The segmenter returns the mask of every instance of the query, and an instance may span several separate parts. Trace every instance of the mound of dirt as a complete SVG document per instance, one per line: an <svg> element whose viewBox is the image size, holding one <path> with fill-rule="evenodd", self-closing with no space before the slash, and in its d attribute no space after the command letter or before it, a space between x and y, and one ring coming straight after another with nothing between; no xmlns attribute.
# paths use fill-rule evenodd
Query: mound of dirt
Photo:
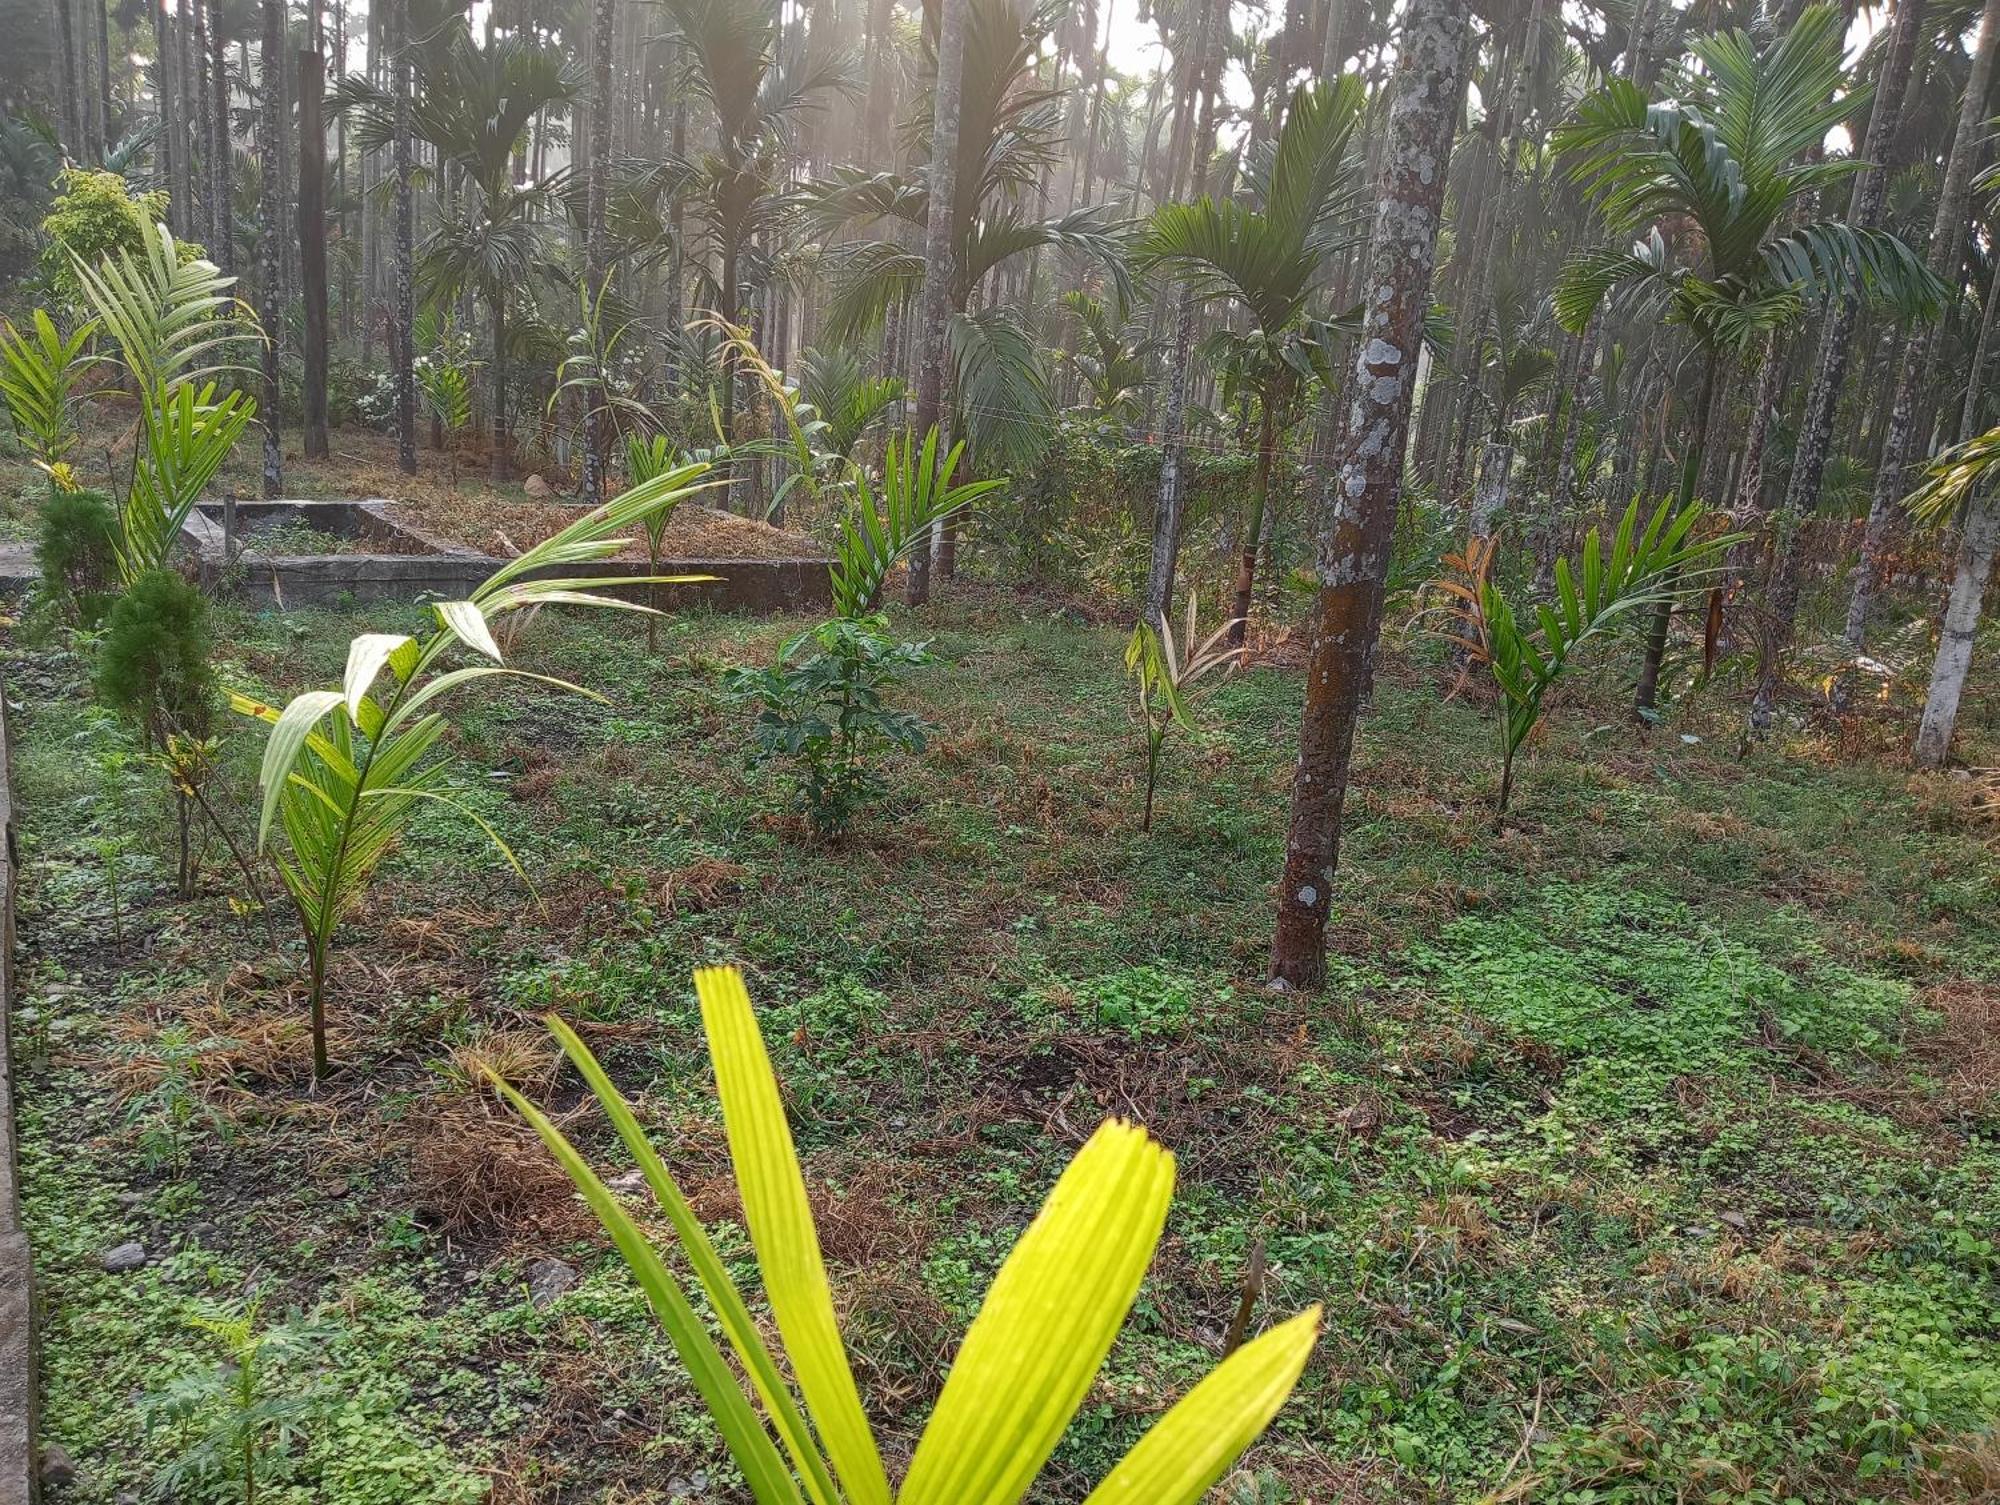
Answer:
<svg viewBox="0 0 2000 1505"><path fill-rule="evenodd" d="M503 501L484 494L396 503L390 510L396 520L430 535L498 557L514 557L548 538L588 510L575 504ZM668 522L660 549L662 559L788 559L821 557L821 550L808 539L761 522L691 503L681 503ZM648 558L644 530L636 528L618 559L642 561Z"/></svg>

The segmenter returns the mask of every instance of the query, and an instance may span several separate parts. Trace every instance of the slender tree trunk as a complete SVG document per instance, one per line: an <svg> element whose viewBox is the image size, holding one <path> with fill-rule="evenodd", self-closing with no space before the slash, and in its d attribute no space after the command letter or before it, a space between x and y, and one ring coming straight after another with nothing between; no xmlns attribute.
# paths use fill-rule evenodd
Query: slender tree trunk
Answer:
<svg viewBox="0 0 2000 1505"><path fill-rule="evenodd" d="M208 36L210 89L214 102L209 153L211 257L224 273L234 276L236 264L235 249L233 136L230 127L230 97L222 12L211 4Z"/></svg>
<svg viewBox="0 0 2000 1505"><path fill-rule="evenodd" d="M1534 543L1538 580L1547 578L1553 567L1558 538L1562 536L1576 502L1575 467L1582 426L1577 419L1585 385L1591 377L1603 323L1602 316L1593 316L1582 340L1571 385L1563 405L1557 474L1552 478L1551 499L1541 532Z"/></svg>
<svg viewBox="0 0 2000 1505"><path fill-rule="evenodd" d="M300 104L300 128L298 218L304 333L304 371L302 387L303 454L309 459L326 457L329 451L327 377L329 349L329 322L326 243L327 239L324 129L322 115L325 62L316 44L298 53L298 96Z"/></svg>
<svg viewBox="0 0 2000 1505"><path fill-rule="evenodd" d="M1980 621L1983 597L2000 543L2000 502L1991 490L1981 490L1968 504L1934 667L1914 749L1914 760L1921 769L1941 768L1948 755Z"/></svg>
<svg viewBox="0 0 2000 1505"><path fill-rule="evenodd" d="M391 325L392 361L396 392L398 471L409 476L417 473L414 371L414 235L412 63L409 54L409 0L387 0L388 47L395 107L392 153L395 182L394 275L395 315Z"/></svg>
<svg viewBox="0 0 2000 1505"><path fill-rule="evenodd" d="M260 83L262 94L260 157L261 173L259 296L263 328L261 413L264 433L262 491L266 499L278 497L283 490L282 455L279 437L281 408L280 356L284 319L279 270L280 261L282 185L278 143L283 130L281 76L283 69L285 0L262 0L263 37L260 61Z"/></svg>
<svg viewBox="0 0 2000 1505"><path fill-rule="evenodd" d="M213 199L214 176L209 158L214 144L212 82L208 66L212 0L192 0L188 61L188 71L194 102L188 132L192 147L194 194L201 212L193 218L191 232L212 245L217 212ZM210 260L219 253L211 248Z"/></svg>
<svg viewBox="0 0 2000 1505"><path fill-rule="evenodd" d="M1956 442L1962 443L1970 439L1977 430L1981 397L1985 390L1985 375L1990 363L1996 324L1996 311L2000 311L2000 262L1997 261L1984 293L1980 331L1968 376L1967 385L1956 432Z"/></svg>
<svg viewBox="0 0 2000 1505"><path fill-rule="evenodd" d="M1910 330L1901 360L1882 461L1879 466L1843 633L1844 646L1857 657L1863 648L1880 564L1898 515L1916 391L1924 379L1932 340L1927 328ZM1949 285L1955 285L1970 211L1971 177L1985 131L1986 100L2000 43L2000 0L1986 1L1937 208L1927 260L1932 272ZM1836 683L1836 703L1845 704L1849 683L1844 675ZM1977 369L1967 387L1968 405L1979 386Z"/></svg>
<svg viewBox="0 0 2000 1505"><path fill-rule="evenodd" d="M508 385L510 373L507 345L507 306L508 290L504 285L488 289L492 332L492 391L490 480L498 484L509 480L512 474L508 420Z"/></svg>
<svg viewBox="0 0 2000 1505"><path fill-rule="evenodd" d="M1178 291L1167 403L1159 437L1162 459L1147 583L1142 604L1142 619L1156 623L1171 609L1183 507L1184 424L1195 338L1197 305L1192 287L1184 285ZM1203 58L1193 170L1193 194L1198 198L1207 192L1207 168L1214 151L1215 64L1220 49L1211 45L1217 12L1222 10L1225 25L1227 0L1202 5L1197 34L1198 55Z"/></svg>
<svg viewBox="0 0 2000 1505"><path fill-rule="evenodd" d="M1240 662L1248 663L1247 624L1252 609L1255 581L1278 439L1277 407L1282 400L1274 392L1266 392L1261 399L1253 486L1240 544L1234 587L1228 644L1242 651Z"/></svg>
<svg viewBox="0 0 2000 1505"><path fill-rule="evenodd" d="M150 7L155 48L155 98L159 133L154 145L161 165L161 178L170 195L168 222L177 235L184 231L180 215L184 206L173 193L179 182L175 158L182 145L176 138L177 124L174 105L174 49L166 0L154 0ZM63 0L61 14L67 17L70 0Z"/></svg>
<svg viewBox="0 0 2000 1505"><path fill-rule="evenodd" d="M57 124L60 131L63 154L81 156L85 151L85 131L82 121L81 104L83 92L79 85L82 77L75 34L74 0L52 0L57 44L57 63L59 70L56 92L60 116ZM163 18L156 14L156 37L164 23Z"/></svg>
<svg viewBox="0 0 2000 1505"><path fill-rule="evenodd" d="M1782 661L1790 646L1799 588L1797 542L1801 523L1816 512L1859 309L1859 297L1849 294L1836 301L1823 329L1814 381L1808 395L1785 497L1775 521L1763 629L1758 635L1759 671L1749 719L1753 733L1767 730L1773 716ZM1899 0L1864 146L1867 161L1877 165L1862 169L1851 196L1848 221L1856 229L1874 229L1884 200L1891 151L1925 8L1925 0Z"/></svg>
<svg viewBox="0 0 2000 1505"><path fill-rule="evenodd" d="M586 221L587 280L591 299L602 300L609 276L609 249L606 216L611 153L611 128L614 105L612 55L615 27L614 0L592 0L592 40L594 79ZM585 502L595 505L601 498L606 446L606 385L600 380L586 425L581 488Z"/></svg>
<svg viewBox="0 0 2000 1505"><path fill-rule="evenodd" d="M913 442L919 442L933 426L944 428L944 400L948 362L947 329L956 281L954 207L967 0L941 0L925 251L925 273L922 291L919 371ZM928 602L931 586L930 550L920 544L911 553L905 599L913 606Z"/></svg>
<svg viewBox="0 0 2000 1505"><path fill-rule="evenodd" d="M1506 508L1515 453L1514 446L1499 439L1489 439L1483 447L1468 516L1468 539L1485 540L1493 537L1495 521Z"/></svg>
<svg viewBox="0 0 2000 1505"><path fill-rule="evenodd" d="M1724 652L1733 652L1738 638L1738 620L1743 592L1766 545L1765 458L1772 418L1782 401L1782 384L1787 375L1784 344L1778 333L1768 336L1754 391L1742 462L1731 504L1731 531L1743 535L1730 550L1722 577L1709 593L1709 610L1722 612Z"/></svg>
<svg viewBox="0 0 2000 1505"><path fill-rule="evenodd" d="M869 0L867 16L866 63L868 91L865 113L864 158L871 163L883 162L889 155L894 92L889 85L884 60L889 54L893 9L892 0Z"/></svg>
<svg viewBox="0 0 2000 1505"><path fill-rule="evenodd" d="M1703 378L1693 415L1692 430L1683 463L1672 515L1677 516L1693 502L1705 455L1714 406L1720 355L1712 346L1704 358ZM1656 708L1658 686L1664 660L1673 607L1671 601L1663 600L1655 607L1649 620L1647 646L1635 694L1635 709L1643 716Z"/></svg>
<svg viewBox="0 0 2000 1505"><path fill-rule="evenodd" d="M1409 0L1399 41L1397 71L1368 258L1363 330L1340 448L1341 461L1324 502L1316 557L1320 588L1310 623L1304 711L1271 962L1273 976L1295 986L1317 986L1325 977L1326 941L1356 721L1368 686L1381 618L1405 453L1413 382L1431 295L1432 270L1461 79L1470 62L1466 0Z"/></svg>
<svg viewBox="0 0 2000 1505"><path fill-rule="evenodd" d="M192 107L192 92L188 86L189 22L187 0L175 0L173 23L169 32L171 48L168 70L172 77L173 150L170 156L173 203L182 237L193 237L196 233L196 224L191 153L192 141L189 118ZM283 74L282 58L278 69Z"/></svg>
<svg viewBox="0 0 2000 1505"><path fill-rule="evenodd" d="M108 147L112 139L110 118L113 105L111 77L111 45L108 6L103 0L90 0L91 23L95 38L94 61L96 72L95 98L93 104L97 138L102 146Z"/></svg>

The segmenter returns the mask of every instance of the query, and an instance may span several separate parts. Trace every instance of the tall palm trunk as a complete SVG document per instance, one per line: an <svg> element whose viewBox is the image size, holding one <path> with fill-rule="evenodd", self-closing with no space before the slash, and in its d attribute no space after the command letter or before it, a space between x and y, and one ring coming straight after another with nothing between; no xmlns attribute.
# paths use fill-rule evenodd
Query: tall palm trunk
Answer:
<svg viewBox="0 0 2000 1505"><path fill-rule="evenodd" d="M1849 293L1838 300L1824 326L1813 384L1809 391L1785 496L1775 524L1763 630L1758 634L1759 672L1749 718L1754 733L1768 729L1774 713L1780 668L1790 644L1799 590L1797 549L1800 524L1817 511L1824 472L1831 449L1836 411L1848 364L1860 298ZM1848 221L1855 229L1872 229L1879 220L1889 174L1887 159L1897 130L1926 0L1899 0L1864 145L1865 158L1875 166L1862 169L1851 195Z"/></svg>
<svg viewBox="0 0 2000 1505"><path fill-rule="evenodd" d="M925 274L922 288L918 383L914 428L919 439L934 426L942 427L948 354L947 326L957 279L954 251L956 180L967 0L940 0L936 74L925 249ZM928 549L920 544L911 555L905 599L913 606L928 602L931 586L931 562Z"/></svg>
<svg viewBox="0 0 2000 1505"><path fill-rule="evenodd" d="M1182 474L1185 415L1195 339L1197 306L1193 289L1185 285L1179 290L1167 402L1160 437L1162 460L1147 584L1142 605L1143 621L1158 622L1171 606L1181 525L1183 494ZM1216 59L1221 49L1211 45L1216 11L1222 11L1225 26L1227 0L1202 5L1197 34L1198 55L1203 58L1191 191L1197 199L1207 191L1207 168L1214 151Z"/></svg>
<svg viewBox="0 0 2000 1505"><path fill-rule="evenodd" d="M502 284L488 288L492 335L492 377L491 447L489 478L497 484L509 480L512 474L507 415L507 396L510 371L507 346L507 287Z"/></svg>
<svg viewBox="0 0 2000 1505"><path fill-rule="evenodd" d="M1316 986L1326 975L1326 938L1355 729L1379 635L1418 355L1421 348L1446 177L1437 165L1449 161L1461 80L1469 63L1467 0L1409 0L1399 41L1396 79L1368 256L1362 342L1317 549L1318 595L1311 618L1304 709L1271 962L1273 976L1293 986Z"/></svg>
<svg viewBox="0 0 2000 1505"><path fill-rule="evenodd" d="M210 86L213 108L209 139L210 255L223 272L234 276L235 268L233 185L233 140L230 128L229 107L230 100L222 10L210 5L208 34Z"/></svg>
<svg viewBox="0 0 2000 1505"><path fill-rule="evenodd" d="M110 66L111 50L108 5L94 0L90 7L91 23L95 38L94 61L96 72L93 106L95 134L101 146L110 142L110 114L113 103Z"/></svg>
<svg viewBox="0 0 2000 1505"><path fill-rule="evenodd" d="M159 131L156 147L169 193L168 222L177 235L186 229L180 217L185 206L172 191L178 186L176 155L182 148L177 136L175 100L176 68L170 18L165 0L155 0L151 7L155 54L157 120ZM67 19L70 0L59 0L59 13Z"/></svg>
<svg viewBox="0 0 2000 1505"><path fill-rule="evenodd" d="M61 145L66 153L80 153L84 146L85 129L80 107L83 94L78 86L82 75L74 26L73 0L52 0L56 30L59 77L56 92L61 115L58 123L61 134ZM156 14L156 36L160 20Z"/></svg>
<svg viewBox="0 0 2000 1505"><path fill-rule="evenodd" d="M1915 390L1924 378L1931 339L1927 330L1911 330L1903 352L1882 461L1879 467L1843 633L1845 646L1853 656L1863 649L1880 566L1899 507ZM1982 11L1980 27L1933 225L1928 257L1930 270L1949 285L1955 284L1970 208L1971 174L1985 131L1986 101L2000 44L2000 0L1988 0ZM1968 385L1968 403L1979 386L1977 365ZM1848 682L1844 675L1837 685L1838 698L1844 703Z"/></svg>
<svg viewBox="0 0 2000 1505"><path fill-rule="evenodd" d="M263 326L261 349L263 388L260 416L264 432L262 494L267 499L280 496L283 484L279 430L281 406L280 343L284 322L280 280L282 180L278 146L282 131L282 80L286 0L262 0L263 34L260 62L260 84L262 95L260 155L261 165L259 316Z"/></svg>
<svg viewBox="0 0 2000 1505"><path fill-rule="evenodd" d="M1813 382L1809 391L1784 504L1786 519L1808 516L1815 511L1832 440L1834 420L1848 365L1860 299L1849 293L1838 300L1823 327ZM1886 158L1899 121L1901 100L1910 76L1927 0L1897 0L1887 51L1881 69L1863 149L1864 160L1873 165L1862 170L1850 196L1848 223L1856 229L1872 228L1879 216L1888 176Z"/></svg>
<svg viewBox="0 0 2000 1505"><path fill-rule="evenodd" d="M2000 548L2000 501L1989 488L1976 492L1967 506L1950 592L1941 627L1940 642L1914 748L1914 760L1920 768L1938 769L1946 760L1972 658L1986 586L1992 574L1996 550Z"/></svg>
<svg viewBox="0 0 2000 1505"><path fill-rule="evenodd" d="M181 234L191 237L198 222L194 216L194 134L188 130L188 119L194 110L194 90L188 87L188 0L175 0L174 7L173 53L165 72L174 79L174 151L168 160L172 166L173 203ZM284 74L284 65L280 59L278 74Z"/></svg>
<svg viewBox="0 0 2000 1505"><path fill-rule="evenodd" d="M1692 417L1692 428L1679 479L1673 512L1676 517L1692 503L1706 453L1721 353L1711 345L1706 354L1698 399ZM1642 716L1656 709L1658 686L1663 666L1673 607L1671 599L1663 599L1653 610L1648 627L1647 646L1635 694L1635 708Z"/></svg>
<svg viewBox="0 0 2000 1505"><path fill-rule="evenodd" d="M735 326L741 321L739 273L740 255L736 245L726 243L722 252L719 285L720 318ZM725 444L734 440L735 434L735 418L737 365L728 346L722 350L719 420Z"/></svg>
<svg viewBox="0 0 2000 1505"><path fill-rule="evenodd" d="M602 298L609 272L609 250L606 217L611 150L611 128L614 105L612 57L615 18L613 0L593 0L592 35L594 80L586 220L587 281L592 299ZM586 426L581 488L586 502L594 504L601 499L606 447L606 387L600 379Z"/></svg>
<svg viewBox="0 0 2000 1505"><path fill-rule="evenodd" d="M1275 389L1263 393L1258 431L1253 487L1236 569L1229 644L1243 651L1241 661L1247 664L1247 623L1252 607L1257 564L1277 447L1277 405L1283 400Z"/></svg>
<svg viewBox="0 0 2000 1505"><path fill-rule="evenodd" d="M390 56L394 110L392 161L395 182L394 243L394 316L390 333L396 393L398 471L409 476L417 473L414 366L414 230L412 61L409 55L409 0L387 0L387 46Z"/></svg>
<svg viewBox="0 0 2000 1505"><path fill-rule="evenodd" d="M193 0L190 9L191 32L188 41L188 72L194 103L189 123L194 193L200 212L193 217L191 233L212 244L216 213L213 198L213 175L209 158L213 146L211 77L208 66L209 51L208 32L212 20L210 0Z"/></svg>
<svg viewBox="0 0 2000 1505"><path fill-rule="evenodd" d="M1963 443L1976 433L1982 395L1985 391L1985 373L1990 363L1996 328L1996 313L2000 313L2000 262L1996 264L1987 284L1982 304L1981 326L1970 368L1956 432L1956 442Z"/></svg>
<svg viewBox="0 0 2000 1505"><path fill-rule="evenodd" d="M300 286L304 318L304 372L302 386L303 453L308 458L325 458L328 453L328 388L329 322L326 243L325 135L323 126L324 64L317 34L318 7L315 2L312 44L298 53L298 89L300 124L298 219L300 258Z"/></svg>

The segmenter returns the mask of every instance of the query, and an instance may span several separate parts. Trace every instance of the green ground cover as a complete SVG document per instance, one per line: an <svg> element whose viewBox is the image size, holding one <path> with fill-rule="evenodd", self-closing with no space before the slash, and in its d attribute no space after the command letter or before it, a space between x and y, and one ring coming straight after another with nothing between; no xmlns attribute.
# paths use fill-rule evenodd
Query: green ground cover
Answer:
<svg viewBox="0 0 2000 1505"><path fill-rule="evenodd" d="M1484 710L1440 697L1438 666L1393 644L1364 734L1342 877L1334 983L1312 998L1261 985L1296 732L1297 674L1267 665L1222 685L1199 740L1172 745L1153 834L1137 830L1144 750L1118 666L1122 637L1040 599L972 588L899 624L936 654L897 694L933 722L928 753L892 762L892 798L839 843L813 842L773 771L746 768L750 713L722 693L728 667L764 665L797 623L700 617L671 622L654 657L628 623L537 622L520 661L601 688L604 704L513 688L464 705L454 783L536 875L531 896L449 812L426 813L336 951L336 1078L313 1090L289 915L273 940L215 849L200 898L174 903L161 782L87 695L80 660L44 641L10 651L23 862L22 1110L28 1207L45 1289L45 1430L76 1457L92 1505L192 1468L181 1500L229 1499L188 1463L227 1413L203 1385L222 1350L193 1320L260 1306L267 1390L297 1435L264 1465L266 1502L738 1500L722 1450L625 1273L534 1139L472 1083L483 1061L553 1104L611 1171L624 1165L536 1018L555 1008L581 1029L635 1103L742 1275L750 1271L687 972L704 960L744 965L783 1077L864 1390L886 1435L913 1440L986 1280L1076 1144L1107 1113L1139 1118L1181 1156L1181 1191L1142 1301L1036 1498L1077 1499L1167 1400L1211 1364L1261 1246L1260 1321L1324 1300L1328 1329L1298 1394L1230 1489L1235 1500L1787 1501L1972 1499L2000 1485L1995 1003L2000 993L1991 820L1978 779L1932 780L1804 734L1733 758L1723 710L1640 736L1617 715L1618 684L1579 682L1530 753L1506 831L1487 829L1497 763ZM334 679L357 618L222 616L224 678L268 697ZM230 809L246 824L254 737L229 744ZM108 1274L104 1251L136 1238L148 1264Z"/></svg>

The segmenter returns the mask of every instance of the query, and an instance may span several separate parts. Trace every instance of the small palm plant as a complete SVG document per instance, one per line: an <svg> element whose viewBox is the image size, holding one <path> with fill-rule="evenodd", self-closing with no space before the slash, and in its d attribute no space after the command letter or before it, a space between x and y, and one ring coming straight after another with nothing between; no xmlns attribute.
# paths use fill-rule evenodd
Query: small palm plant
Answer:
<svg viewBox="0 0 2000 1505"><path fill-rule="evenodd" d="M1127 674L1135 681L1141 714L1147 733L1147 777L1142 831L1150 831L1162 747L1170 727L1176 724L1189 731L1195 730L1188 703L1195 686L1218 668L1228 674L1235 666L1235 656L1227 640L1236 622L1228 620L1205 639L1199 638L1197 598L1189 594L1185 626L1178 645L1166 613L1162 613L1157 625L1141 620L1135 626L1124 655Z"/></svg>
<svg viewBox="0 0 2000 1505"><path fill-rule="evenodd" d="M574 393L580 409L579 441L583 451L583 489L588 500L598 501L608 460L607 425L613 434L628 434L656 427L660 419L650 406L626 387L620 372L636 358L628 347L637 343L645 331L638 318L612 296L608 275L593 292L587 281L578 283L578 323L566 337L566 353L556 367L556 385L547 402L550 416Z"/></svg>
<svg viewBox="0 0 2000 1505"><path fill-rule="evenodd" d="M463 434L471 425L473 416L471 374L477 363L457 359L457 352L448 346L442 346L429 359L417 365L415 374L427 408L447 454L451 489L455 491L457 486L459 449Z"/></svg>
<svg viewBox="0 0 2000 1505"><path fill-rule="evenodd" d="M627 439L626 467L628 485L635 487L650 483L684 463L664 434L655 434L645 440L634 434ZM681 499L677 497L646 513L643 522L648 558L648 575L658 574L666 529ZM647 617L647 644L649 651L656 650L658 615Z"/></svg>
<svg viewBox="0 0 2000 1505"><path fill-rule="evenodd" d="M245 307L226 291L234 282L206 260L186 257L165 225L155 225L140 257L126 250L92 268L77 260L76 274L100 332L115 342L137 399L138 440L127 494L120 515L119 574L127 585L165 564L190 513L256 412L256 401L240 388L218 396L218 377L236 368L210 360L260 332Z"/></svg>
<svg viewBox="0 0 2000 1505"><path fill-rule="evenodd" d="M733 966L698 969L695 980L746 1223L799 1400L710 1239L621 1095L575 1033L553 1016L550 1027L596 1095L662 1208L756 1400L742 1385L663 1257L563 1133L515 1089L496 1079L495 1088L531 1123L576 1183L642 1287L759 1505L1016 1505L1026 1495L1087 1394L1132 1304L1162 1231L1174 1183L1174 1158L1136 1125L1107 1120L1079 1151L1001 1268L963 1342L900 1487L892 1489L851 1371L782 1097L741 975ZM1193 1505L1267 1426L1296 1384L1316 1340L1321 1311L1314 1306L1238 1348L1164 1415L1087 1498L1086 1505Z"/></svg>
<svg viewBox="0 0 2000 1505"><path fill-rule="evenodd" d="M0 322L0 391L19 437L35 464L51 475L52 485L64 490L57 471L80 440L74 414L76 380L94 359L85 352L96 326L87 320L66 336L44 309L36 308L25 333L10 322Z"/></svg>
<svg viewBox="0 0 2000 1505"><path fill-rule="evenodd" d="M1469 630L1452 638L1475 662L1486 662L1501 693L1502 772L1493 827L1498 832L1509 805L1517 753L1540 721L1546 694L1573 663L1578 650L1588 641L1611 630L1632 612L1673 607L1718 570L1721 557L1743 535L1695 536L1707 510L1697 502L1676 513L1676 498L1663 499L1640 529L1640 503L1636 496L1624 513L1607 556L1595 528L1586 536L1577 569L1561 558L1555 564L1555 602L1536 604L1532 626L1523 627L1489 573L1481 576L1476 610L1468 603L1456 613Z"/></svg>
<svg viewBox="0 0 2000 1505"><path fill-rule="evenodd" d="M857 501L850 515L842 519L832 572L836 614L849 620L871 614L890 570L914 548L927 547L932 530L1005 482L997 478L953 485L953 476L966 448L961 440L940 459L938 430L933 425L919 445L909 434L888 444L879 491L861 475L856 476Z"/></svg>
<svg viewBox="0 0 2000 1505"><path fill-rule="evenodd" d="M422 639L403 634L365 633L352 641L341 688L306 690L280 710L240 695L231 697L236 710L271 724L260 773L259 851L268 847L274 825L282 827L289 852L277 856L277 868L298 915L307 951L314 1076L328 1071L324 1012L327 968L335 928L361 899L381 861L425 802L446 805L478 824L516 875L527 878L510 849L488 823L445 791L446 763L428 759L448 725L432 703L463 685L507 674L587 695L594 693L564 681L506 666L493 629L496 619L549 603L651 611L648 607L591 593L597 586L704 581L714 577L528 578L539 570L611 558L623 547L630 530L655 509L676 505L707 469L697 465L667 471L588 514L498 569L468 599L435 605L436 629ZM444 656L461 644L493 662L441 669ZM386 666L391 677L386 694L370 693Z"/></svg>

